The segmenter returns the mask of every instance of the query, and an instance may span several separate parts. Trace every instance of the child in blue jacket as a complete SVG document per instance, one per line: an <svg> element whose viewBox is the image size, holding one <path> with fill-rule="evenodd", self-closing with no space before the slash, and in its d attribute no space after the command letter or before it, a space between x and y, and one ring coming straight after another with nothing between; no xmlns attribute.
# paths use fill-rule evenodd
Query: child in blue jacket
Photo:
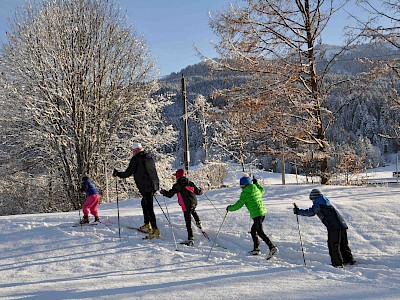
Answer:
<svg viewBox="0 0 400 300"><path fill-rule="evenodd" d="M98 206L100 201L100 197L99 192L95 186L92 180L91 180L86 176L85 175L82 179L82 189L86 194L86 199L82 207L83 211L83 219L79 223L84 224L89 223L89 211L95 218L94 222L100 222L98 214Z"/></svg>
<svg viewBox="0 0 400 300"><path fill-rule="evenodd" d="M308 216L312 216L317 215L326 227L328 232L328 247L331 260L332 266L337 267L343 267L343 264L355 264L352 253L348 245L347 232L348 227L342 216L340 214L332 205L327 197L321 193L321 191L317 189L313 189L308 197L313 201L312 207L308 209L300 209L295 205L293 210L295 215Z"/></svg>

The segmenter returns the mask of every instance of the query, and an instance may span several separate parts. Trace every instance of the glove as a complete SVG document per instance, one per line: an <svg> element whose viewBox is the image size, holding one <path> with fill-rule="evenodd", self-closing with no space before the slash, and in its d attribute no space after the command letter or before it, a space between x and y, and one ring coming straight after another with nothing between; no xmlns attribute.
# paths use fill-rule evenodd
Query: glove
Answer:
<svg viewBox="0 0 400 300"><path fill-rule="evenodd" d="M167 191L164 189L160 189L160 194L165 195L163 194Z"/></svg>
<svg viewBox="0 0 400 300"><path fill-rule="evenodd" d="M228 205L226 208L227 213L229 211L229 207L232 205Z"/></svg>
<svg viewBox="0 0 400 300"><path fill-rule="evenodd" d="M252 183L255 184L259 181L254 177L254 176L253 174Z"/></svg>
<svg viewBox="0 0 400 300"><path fill-rule="evenodd" d="M115 169L114 168L112 175L113 177L117 177L119 173L119 171Z"/></svg>
<svg viewBox="0 0 400 300"><path fill-rule="evenodd" d="M293 209L294 214L298 215L298 213L299 209L296 205Z"/></svg>

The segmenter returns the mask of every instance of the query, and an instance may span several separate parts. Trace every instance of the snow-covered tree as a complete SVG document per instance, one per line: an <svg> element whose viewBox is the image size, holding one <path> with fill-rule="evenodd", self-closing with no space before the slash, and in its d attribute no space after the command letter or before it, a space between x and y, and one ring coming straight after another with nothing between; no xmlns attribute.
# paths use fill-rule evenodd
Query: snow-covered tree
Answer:
<svg viewBox="0 0 400 300"><path fill-rule="evenodd" d="M398 51L396 56L381 57L380 59L366 59L365 62L369 65L371 69L370 73L372 78L376 78L382 75L384 79L391 83L390 91L388 91L385 98L394 113L394 117L391 121L392 129L392 133L384 135L387 139L394 139L400 142L400 123L396 116L400 110L400 88L399 84L400 76L400 60L399 56L400 50L400 3L396 0L381 0L377 3L370 0L360 0L359 5L364 11L368 12L370 17L367 19L362 19L356 15L352 16L358 23L358 27L354 29L359 31L362 38L370 43L375 43L388 45ZM382 20L386 22L382 25Z"/></svg>
<svg viewBox="0 0 400 300"><path fill-rule="evenodd" d="M172 141L171 128L164 127L159 111L167 102L151 99L150 93L157 88L155 63L143 38L138 36L113 1L85 0L30 0L11 19L10 30L7 34L8 41L3 47L0 59L2 76L2 108L3 112L2 134L5 139L2 149L13 155L10 165L14 167L13 172L30 167L31 173L45 175L59 185L56 192L61 199L66 199L74 209L80 206L79 188L81 175L90 175L100 186L104 191L106 173L111 174L114 161L117 157L124 158L130 154L120 155L119 148L130 149L132 141L139 141L149 148L158 149Z"/></svg>

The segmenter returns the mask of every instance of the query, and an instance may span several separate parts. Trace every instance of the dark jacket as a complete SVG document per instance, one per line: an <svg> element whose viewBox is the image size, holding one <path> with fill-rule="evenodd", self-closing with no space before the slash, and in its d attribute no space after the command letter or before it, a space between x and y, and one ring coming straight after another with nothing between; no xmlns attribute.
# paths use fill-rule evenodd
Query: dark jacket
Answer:
<svg viewBox="0 0 400 300"><path fill-rule="evenodd" d="M343 218L337 210L333 207L328 199L325 195L321 194L318 198L313 201L313 206L310 208L305 210L301 209L298 210L298 214L304 216L312 216L317 215L328 230L337 230L348 229L347 225Z"/></svg>
<svg viewBox="0 0 400 300"><path fill-rule="evenodd" d="M159 190L159 180L156 169L154 160L150 154L145 151L141 151L136 155L131 158L128 168L123 172L118 172L117 176L121 178L126 178L132 175L134 176L134 180L141 194L148 192L154 192Z"/></svg>
<svg viewBox="0 0 400 300"><path fill-rule="evenodd" d="M178 202L184 212L192 208L196 208L198 202L196 195L200 195L202 193L202 189L197 187L195 184L185 177L180 177L177 181L169 191L162 191L162 194L167 197L170 198L177 194L178 198Z"/></svg>

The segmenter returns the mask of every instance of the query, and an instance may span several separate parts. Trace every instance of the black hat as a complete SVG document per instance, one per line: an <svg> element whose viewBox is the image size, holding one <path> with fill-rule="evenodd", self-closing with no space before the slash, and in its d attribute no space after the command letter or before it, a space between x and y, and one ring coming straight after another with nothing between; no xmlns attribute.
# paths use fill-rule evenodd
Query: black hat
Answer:
<svg viewBox="0 0 400 300"><path fill-rule="evenodd" d="M310 193L309 198L314 201L315 200L319 197L318 196L322 194L320 190L318 189L313 189Z"/></svg>

